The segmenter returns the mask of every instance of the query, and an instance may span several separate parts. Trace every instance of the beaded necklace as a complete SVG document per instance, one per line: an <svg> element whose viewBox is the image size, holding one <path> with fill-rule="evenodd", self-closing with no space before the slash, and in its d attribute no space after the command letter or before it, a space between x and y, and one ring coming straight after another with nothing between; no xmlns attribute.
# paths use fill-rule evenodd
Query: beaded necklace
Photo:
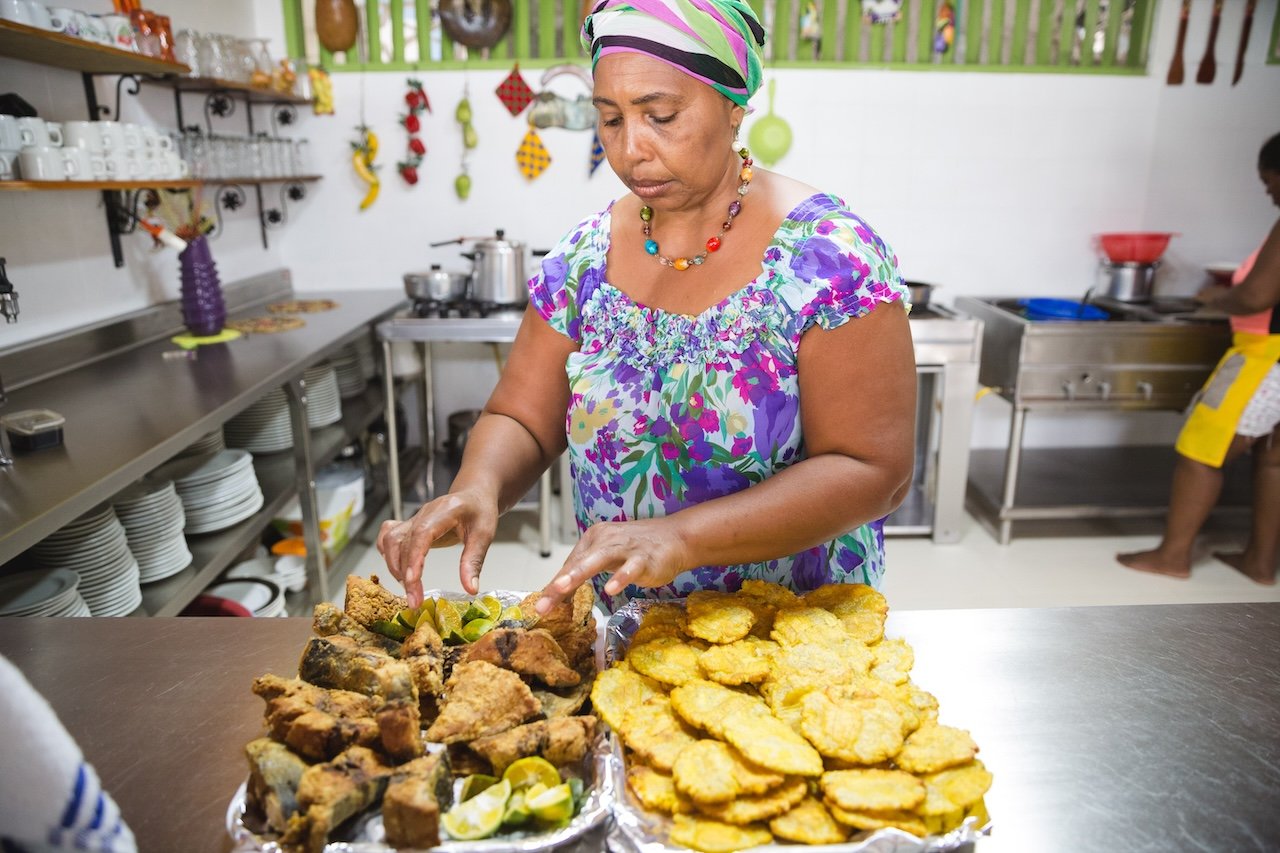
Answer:
<svg viewBox="0 0 1280 853"><path fill-rule="evenodd" d="M659 253L659 244L652 237L652 223L654 212L650 206L643 206L640 210L643 234L645 238L644 247L648 254L655 257L662 264L682 272L693 266L701 266L710 253L719 250L724 235L732 226L733 221L743 207L740 199L748 193L753 173L753 162L747 148L743 147L736 152L744 161L739 175L740 183L737 189L738 198L729 204L727 219L723 222L719 233L706 241L704 251L691 258L679 257L673 259Z"/></svg>

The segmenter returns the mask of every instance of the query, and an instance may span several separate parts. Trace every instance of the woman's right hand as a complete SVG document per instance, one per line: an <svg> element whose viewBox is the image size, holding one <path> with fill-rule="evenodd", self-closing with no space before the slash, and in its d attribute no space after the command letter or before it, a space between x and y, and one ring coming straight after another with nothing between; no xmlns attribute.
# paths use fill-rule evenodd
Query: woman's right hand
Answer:
<svg viewBox="0 0 1280 853"><path fill-rule="evenodd" d="M431 548L453 545L461 542L460 579L464 590L473 595L479 591L479 578L484 559L495 535L498 513L497 501L474 492L462 491L442 496L423 505L410 519L400 522L389 520L382 524L376 544L392 575L403 584L410 607L417 607L423 600L422 573L426 556Z"/></svg>

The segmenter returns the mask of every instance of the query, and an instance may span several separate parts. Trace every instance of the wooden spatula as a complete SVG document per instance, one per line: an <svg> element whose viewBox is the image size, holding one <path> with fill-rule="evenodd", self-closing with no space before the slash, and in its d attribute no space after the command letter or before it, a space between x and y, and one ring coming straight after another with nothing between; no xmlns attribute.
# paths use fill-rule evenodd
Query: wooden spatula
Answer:
<svg viewBox="0 0 1280 853"><path fill-rule="evenodd" d="M1219 29L1220 18L1224 0L1214 0L1208 43L1196 75L1196 82L1202 84L1211 84L1215 78L1216 70L1215 45Z"/></svg>
<svg viewBox="0 0 1280 853"><path fill-rule="evenodd" d="M1247 0L1242 27L1232 79L1232 86L1236 85L1242 77L1244 60L1250 35L1253 17L1257 0Z"/></svg>
<svg viewBox="0 0 1280 853"><path fill-rule="evenodd" d="M1191 6L1191 0L1182 0L1179 27L1177 34L1175 50L1167 75L1167 85L1181 85L1184 80L1184 63L1183 56Z"/></svg>

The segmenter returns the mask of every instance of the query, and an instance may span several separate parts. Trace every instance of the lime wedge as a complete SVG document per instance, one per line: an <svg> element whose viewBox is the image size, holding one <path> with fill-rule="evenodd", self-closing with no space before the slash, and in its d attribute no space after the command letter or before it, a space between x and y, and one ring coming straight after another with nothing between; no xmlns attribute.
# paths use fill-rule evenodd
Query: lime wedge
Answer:
<svg viewBox="0 0 1280 853"><path fill-rule="evenodd" d="M507 803L502 825L514 827L523 825L531 819L531 815L526 804L524 793L516 790L511 796Z"/></svg>
<svg viewBox="0 0 1280 853"><path fill-rule="evenodd" d="M464 624L478 619L485 619L489 618L489 614L487 610L483 605L476 601L471 601L461 615L461 619Z"/></svg>
<svg viewBox="0 0 1280 853"><path fill-rule="evenodd" d="M419 616L418 610L411 608L406 608L399 611L396 617L396 621L405 627L411 630L416 627Z"/></svg>
<svg viewBox="0 0 1280 853"><path fill-rule="evenodd" d="M501 602L496 596L490 595L485 595L479 600L487 613L488 618L495 621L501 618L503 607Z"/></svg>
<svg viewBox="0 0 1280 853"><path fill-rule="evenodd" d="M558 824L566 822L573 817L574 804L571 789L569 783L564 783L552 787L535 797L526 797L526 805L535 819L544 824Z"/></svg>
<svg viewBox="0 0 1280 853"><path fill-rule="evenodd" d="M559 773L555 766L545 759L539 756L531 756L517 760L507 767L502 778L510 783L513 790L518 791L529 789L536 784L541 783L544 790L560 784L561 780Z"/></svg>
<svg viewBox="0 0 1280 853"><path fill-rule="evenodd" d="M526 802L546 792L550 788L544 783L540 782L536 782L523 790L525 796Z"/></svg>
<svg viewBox="0 0 1280 853"><path fill-rule="evenodd" d="M484 774L473 774L466 777L463 782L460 795L460 801L464 802L468 800L497 783L499 780L492 776Z"/></svg>
<svg viewBox="0 0 1280 853"><path fill-rule="evenodd" d="M494 834L501 826L506 810L506 805L511 793L509 783L503 781L491 786L473 797L455 806L442 817L441 823L452 838L459 840L476 840L486 838Z"/></svg>
<svg viewBox="0 0 1280 853"><path fill-rule="evenodd" d="M436 600L428 598L424 600L417 610L418 620L421 620L424 616L429 620L430 624L434 625L436 616Z"/></svg>
<svg viewBox="0 0 1280 853"><path fill-rule="evenodd" d="M471 621L465 624L461 632L462 637L466 642L470 643L474 642L493 628L495 623L491 620L486 618L479 618Z"/></svg>
<svg viewBox="0 0 1280 853"><path fill-rule="evenodd" d="M441 638L448 643L459 643L463 641L461 634L463 622L460 615L453 602L442 598L437 604L436 611L436 622Z"/></svg>
<svg viewBox="0 0 1280 853"><path fill-rule="evenodd" d="M412 632L412 628L407 627L400 623L397 617L397 621L387 620L376 620L370 625L370 629L376 633L394 640L402 641L408 637Z"/></svg>
<svg viewBox="0 0 1280 853"><path fill-rule="evenodd" d="M516 606L512 606L503 608L499 621L504 622L508 621L523 622L524 617L520 607Z"/></svg>

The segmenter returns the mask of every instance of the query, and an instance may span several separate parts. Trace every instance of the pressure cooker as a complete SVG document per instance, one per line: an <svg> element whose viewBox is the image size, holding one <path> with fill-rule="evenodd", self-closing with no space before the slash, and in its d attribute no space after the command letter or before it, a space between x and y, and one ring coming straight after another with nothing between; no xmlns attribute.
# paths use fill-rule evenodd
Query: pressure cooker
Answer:
<svg viewBox="0 0 1280 853"><path fill-rule="evenodd" d="M473 261L472 287L471 296L477 302L494 305L525 305L528 300L527 288L529 251L525 243L505 239L505 230L497 229L494 237L474 241L474 251L462 254Z"/></svg>

